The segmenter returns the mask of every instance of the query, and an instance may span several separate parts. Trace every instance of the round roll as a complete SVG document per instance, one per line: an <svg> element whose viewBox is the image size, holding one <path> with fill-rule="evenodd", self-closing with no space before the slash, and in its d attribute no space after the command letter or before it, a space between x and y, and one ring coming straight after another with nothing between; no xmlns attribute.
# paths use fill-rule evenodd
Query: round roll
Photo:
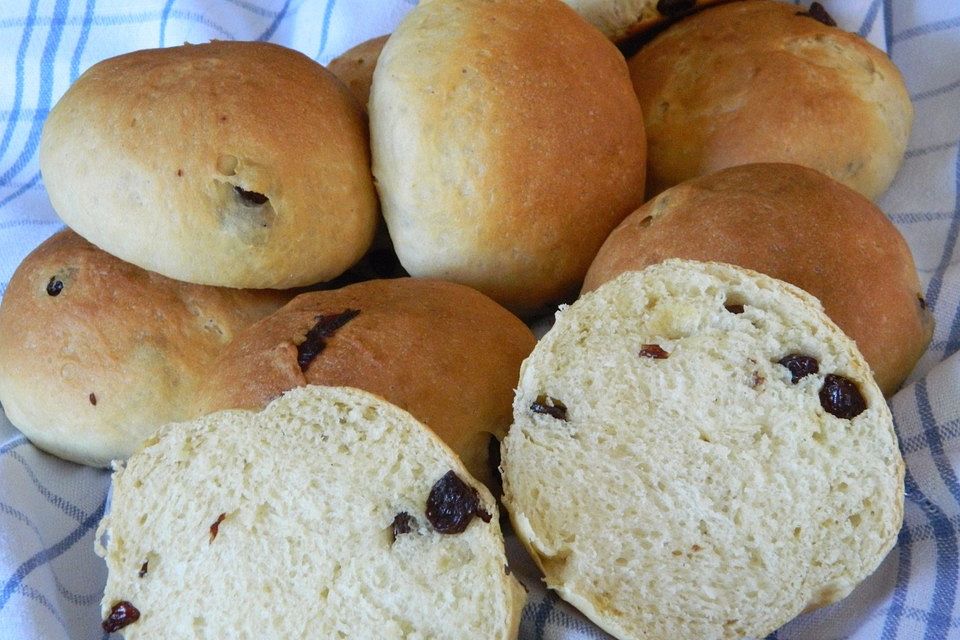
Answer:
<svg viewBox="0 0 960 640"><path fill-rule="evenodd" d="M617 638L689 640L763 638L801 612L841 600L877 568L896 541L903 517L904 469L889 408L854 343L823 313L814 297L786 283L730 265L673 260L624 275L587 294L558 314L557 322L524 363L514 405L514 421L503 447L504 500L517 533L544 572L546 584Z"/></svg>
<svg viewBox="0 0 960 640"><path fill-rule="evenodd" d="M113 477L112 510L101 523L97 540L106 533L108 546L96 545L106 560L108 575L101 605L104 632L120 631L127 640L167 638L254 638L329 639L333 638L515 640L525 596L521 585L509 574L495 500L440 440L408 414L370 394L354 389L310 387L291 392L261 412L229 411L165 427Z"/></svg>
<svg viewBox="0 0 960 640"><path fill-rule="evenodd" d="M469 285L524 315L575 293L597 249L614 226L644 200L645 144L642 117L621 55L609 41L558 0L435 0L420 3L401 23L384 48L375 71L369 106L374 167L385 219L402 265L414 276L437 277Z"/></svg>
<svg viewBox="0 0 960 640"><path fill-rule="evenodd" d="M279 308L290 296L283 292L223 289L179 282L146 271L110 256L70 231L60 232L43 243L22 262L11 280L0 305L0 401L9 420L37 446L66 460L107 468L112 460L127 458L160 424L191 418L194 394L205 369L220 351L238 332Z"/></svg>
<svg viewBox="0 0 960 640"><path fill-rule="evenodd" d="M520 365L536 344L532 333L519 319L483 295L465 286L439 281L405 278L362 282L337 290L304 294L238 336L217 358L200 388L198 414L231 408L257 409L289 389L309 384L357 387L376 394L406 410L435 431L461 457L472 475L494 488L498 481L493 470L499 461L489 455L499 451L491 436L502 439L511 420L511 405Z"/></svg>
<svg viewBox="0 0 960 640"><path fill-rule="evenodd" d="M100 62L86 71L62 97L45 122L40 151L41 170L52 204L62 219L82 236L112 254L141 267L187 282L232 287L291 288L334 278L359 259L370 245L377 222L378 204L369 168L368 138L362 112L348 90L333 75L302 54L273 44L252 42L217 42L129 53Z"/></svg>
<svg viewBox="0 0 960 640"><path fill-rule="evenodd" d="M731 168L685 182L660 194L628 217L609 237L594 260L583 286L588 292L627 270L638 270L669 258L727 262L752 269L795 285L818 297L831 319L853 339L869 364L881 389L888 395L896 391L923 354L933 334L933 318L926 306L910 249L900 233L879 208L858 193L811 169L789 164L755 164Z"/></svg>
<svg viewBox="0 0 960 640"><path fill-rule="evenodd" d="M874 200L886 190L901 164L913 121L913 109L901 74L884 53L859 36L837 28L822 7L806 11L794 4L769 0L744 0L707 9L676 23L643 47L629 62L632 79L643 110L649 145L648 176L649 196L685 180L731 166L756 162L790 162L817 169Z"/></svg>
<svg viewBox="0 0 960 640"><path fill-rule="evenodd" d="M646 32L665 23L685 16L699 8L715 3L721 0L562 0L576 11L613 41L618 42L638 34Z"/></svg>
<svg viewBox="0 0 960 640"><path fill-rule="evenodd" d="M359 103L366 109L369 98L373 75L381 52L390 34L386 34L363 42L343 53L329 63L328 69L349 88Z"/></svg>

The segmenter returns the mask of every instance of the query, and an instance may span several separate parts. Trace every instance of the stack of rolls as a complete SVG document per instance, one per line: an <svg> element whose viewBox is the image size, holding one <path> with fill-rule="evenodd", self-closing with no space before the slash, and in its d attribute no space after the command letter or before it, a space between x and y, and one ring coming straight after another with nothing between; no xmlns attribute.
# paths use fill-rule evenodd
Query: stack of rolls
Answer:
<svg viewBox="0 0 960 640"><path fill-rule="evenodd" d="M902 520L903 466L885 397L900 389L931 340L932 318L906 241L876 205L901 163L913 116L903 79L884 53L839 28L819 3L614 0L421 0L391 34L359 44L325 68L299 53L265 42L221 42L133 52L98 63L83 74L49 113L41 141L41 168L52 205L68 226L23 260L0 303L0 400L9 419L40 448L83 465L115 466L115 507L101 528L110 535L103 629L135 638L161 633L241 635L320 600L324 609L313 625L290 621L287 635L327 637L376 627L384 637L515 638L524 596L507 569L497 496L551 588L616 637L731 638L767 634L803 610L837 601L871 573L893 545ZM228 574L233 602L271 602L207 615L181 609ZM528 326L559 306L556 325L538 343ZM627 60L616 45L641 32L646 42Z"/></svg>

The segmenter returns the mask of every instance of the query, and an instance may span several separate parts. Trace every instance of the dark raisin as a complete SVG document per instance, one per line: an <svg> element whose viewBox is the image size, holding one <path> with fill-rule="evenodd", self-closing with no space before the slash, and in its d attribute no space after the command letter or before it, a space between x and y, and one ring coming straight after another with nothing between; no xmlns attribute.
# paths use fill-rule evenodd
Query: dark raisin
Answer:
<svg viewBox="0 0 960 640"><path fill-rule="evenodd" d="M62 292L63 288L63 282L59 280L56 276L52 276L49 281L46 287L46 291L49 296L56 297Z"/></svg>
<svg viewBox="0 0 960 640"><path fill-rule="evenodd" d="M927 306L926 300L925 299L923 295L918 293L917 296L918 302L921 309L922 310L926 310Z"/></svg>
<svg viewBox="0 0 960 640"><path fill-rule="evenodd" d="M797 12L796 15L812 18L828 26L834 27L838 26L836 22L819 2L813 2L807 12Z"/></svg>
<svg viewBox="0 0 960 640"><path fill-rule="evenodd" d="M680 17L694 8L696 4L696 0L658 0L656 7L657 11L665 17L670 18Z"/></svg>
<svg viewBox="0 0 960 640"><path fill-rule="evenodd" d="M341 328L360 313L360 310L348 309L341 313L328 315L316 316L316 323L306 334L305 339L298 347L298 361L301 371L305 373L310 364L326 347L325 338L330 338Z"/></svg>
<svg viewBox="0 0 960 640"><path fill-rule="evenodd" d="M141 566L138 575L139 578L143 578L147 573L148 571L148 561L145 561Z"/></svg>
<svg viewBox="0 0 960 640"><path fill-rule="evenodd" d="M567 406L562 402L544 394L540 394L530 406L530 409L536 413L545 414L557 419L567 421Z"/></svg>
<svg viewBox="0 0 960 640"><path fill-rule="evenodd" d="M791 382L795 384L805 376L818 373L819 369L819 363L816 358L799 354L791 354L779 360L779 364L787 368L791 373Z"/></svg>
<svg viewBox="0 0 960 640"><path fill-rule="evenodd" d="M178 177L182 177L183 175L183 171L182 169L178 169L176 173L176 174Z"/></svg>
<svg viewBox="0 0 960 640"><path fill-rule="evenodd" d="M97 398L95 394L91 392L88 397L89 401L91 405L96 406L97 404Z"/></svg>
<svg viewBox="0 0 960 640"><path fill-rule="evenodd" d="M210 542L212 543L218 535L220 525L224 520L226 516L226 513L221 513L216 520L210 527Z"/></svg>
<svg viewBox="0 0 960 640"><path fill-rule="evenodd" d="M102 622L102 628L105 632L110 633L117 631L137 621L140 617L140 613L138 609L128 601L120 601L113 606L108 618Z"/></svg>
<svg viewBox="0 0 960 640"><path fill-rule="evenodd" d="M405 512L401 512L396 515L392 524L392 532L394 541L400 535L410 533L415 522L414 518Z"/></svg>
<svg viewBox="0 0 960 640"><path fill-rule="evenodd" d="M495 496L502 496L503 492L502 487L502 479L500 474L501 452L500 442L495 435L490 434L488 441L488 463L495 492Z"/></svg>
<svg viewBox="0 0 960 640"><path fill-rule="evenodd" d="M670 354L659 345L655 344L643 344L639 352L639 356L654 359L664 359L668 358Z"/></svg>
<svg viewBox="0 0 960 640"><path fill-rule="evenodd" d="M482 508L477 490L466 483L451 470L433 485L427 500L426 517L436 531L443 534L458 534L464 532L475 515L485 522L490 522L492 516Z"/></svg>
<svg viewBox="0 0 960 640"><path fill-rule="evenodd" d="M824 382L819 392L819 396L822 407L829 413L839 418L852 419L867 409L866 402L857 385L854 381L839 375L829 374L825 376Z"/></svg>
<svg viewBox="0 0 960 640"><path fill-rule="evenodd" d="M735 314L743 314L745 309L743 304L731 304L729 305L725 305L725 309L730 313Z"/></svg>
<svg viewBox="0 0 960 640"><path fill-rule="evenodd" d="M235 191L247 206L257 206L262 205L267 202L269 198L265 195L257 192L245 190L238 186L234 186Z"/></svg>

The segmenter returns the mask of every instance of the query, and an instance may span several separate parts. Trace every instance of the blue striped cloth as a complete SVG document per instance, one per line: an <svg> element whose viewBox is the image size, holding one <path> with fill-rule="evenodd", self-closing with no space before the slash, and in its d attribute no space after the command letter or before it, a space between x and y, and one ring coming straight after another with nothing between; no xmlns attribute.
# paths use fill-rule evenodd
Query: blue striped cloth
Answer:
<svg viewBox="0 0 960 640"><path fill-rule="evenodd" d="M845 638L872 639L960 638L958 529L960 518L960 361L954 354L960 347L960 198L960 0L840 0L824 2L843 28L860 33L888 51L904 73L916 108L916 122L904 167L881 204L910 242L937 324L934 342L907 386L891 400L907 466L905 523L898 544L875 574L843 602L797 619L771 636L785 640ZM3 0L0 4L0 282L0 296L21 258L60 226L43 189L36 156L41 127L50 107L83 70L100 59L135 49L212 39L265 39L291 46L323 62L361 40L388 32L415 2L408 0L146 0L131 3L114 0ZM67 463L36 450L0 415L0 640L103 638L98 603L105 579L104 563L93 554L93 535L104 509L109 474ZM606 638L603 633L537 585L534 572L514 539L507 540L514 566L531 590L520 633L523 640Z"/></svg>

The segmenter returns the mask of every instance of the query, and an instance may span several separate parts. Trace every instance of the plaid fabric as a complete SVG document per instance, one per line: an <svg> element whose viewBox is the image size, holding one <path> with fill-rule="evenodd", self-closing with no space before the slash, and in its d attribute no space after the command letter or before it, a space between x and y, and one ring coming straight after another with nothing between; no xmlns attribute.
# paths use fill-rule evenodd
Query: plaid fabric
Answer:
<svg viewBox="0 0 960 640"><path fill-rule="evenodd" d="M908 385L891 400L907 468L905 524L897 545L877 572L843 602L793 621L770 637L786 640L845 638L871 639L960 638L958 528L960 524L960 362L954 354L960 347L960 197L960 0L837 0L825 4L843 28L860 33L888 50L905 75L916 109L916 121L904 168L880 204L904 233L911 247L938 324L933 343ZM41 127L50 108L78 74L98 60L129 50L219 38L264 39L292 46L323 62L361 40L388 32L415 2L406 0L144 0L134 3L111 0L7 0L0 5L0 293L23 257L61 226L46 197L36 158ZM105 578L104 563L93 554L93 535L104 508L109 474L60 461L35 449L0 415L0 639L101 638L99 602ZM525 640L603 638L608 637L539 585L536 573L514 538L507 543L515 570L531 590L519 637Z"/></svg>

